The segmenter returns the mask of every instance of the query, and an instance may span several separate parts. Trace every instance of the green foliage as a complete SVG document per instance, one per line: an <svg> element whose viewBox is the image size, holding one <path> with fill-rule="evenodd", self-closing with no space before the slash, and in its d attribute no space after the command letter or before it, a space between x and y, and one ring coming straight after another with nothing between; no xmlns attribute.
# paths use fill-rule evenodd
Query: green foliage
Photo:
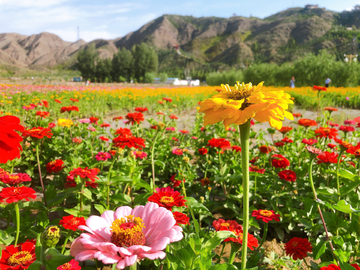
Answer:
<svg viewBox="0 0 360 270"><path fill-rule="evenodd" d="M156 72L158 68L158 57L154 49L150 46L144 43L139 44L141 45L137 45L133 47L132 51L133 55L134 71L134 77L138 80L136 81L141 82L144 80L146 72Z"/></svg>
<svg viewBox="0 0 360 270"><path fill-rule="evenodd" d="M159 74L160 82L166 82L167 81L168 75L165 73L161 73Z"/></svg>
<svg viewBox="0 0 360 270"><path fill-rule="evenodd" d="M154 83L156 75L154 74L156 73L148 72L146 74L145 72L144 82L147 83Z"/></svg>
<svg viewBox="0 0 360 270"><path fill-rule="evenodd" d="M115 81L119 82L123 82L126 81L130 82L133 75L133 68L134 66L133 61L133 57L131 51L124 48L123 48L118 50L118 51L114 56L112 60L112 77Z"/></svg>
<svg viewBox="0 0 360 270"><path fill-rule="evenodd" d="M77 66L76 64L77 69L81 72L82 77L86 80L90 79L93 81L96 76L96 65L99 60L98 54L95 49L95 45L91 44L85 49L79 52L77 59Z"/></svg>
<svg viewBox="0 0 360 270"><path fill-rule="evenodd" d="M96 75L97 79L101 82L105 82L107 78L108 79L111 78L112 64L110 57L105 59L102 59L98 60L96 68Z"/></svg>
<svg viewBox="0 0 360 270"><path fill-rule="evenodd" d="M242 82L244 80L244 76L242 71L240 70L228 70L230 71L220 73L214 72L209 73L206 77L206 83L211 86L225 84L233 85L238 81Z"/></svg>

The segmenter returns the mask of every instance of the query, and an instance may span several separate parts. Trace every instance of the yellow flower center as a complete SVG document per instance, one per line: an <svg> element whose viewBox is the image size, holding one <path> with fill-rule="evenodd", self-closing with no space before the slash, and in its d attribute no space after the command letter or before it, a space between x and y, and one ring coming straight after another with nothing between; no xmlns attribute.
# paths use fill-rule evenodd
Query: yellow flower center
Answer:
<svg viewBox="0 0 360 270"><path fill-rule="evenodd" d="M62 268L64 270L70 270L72 266L69 262L64 264L63 263Z"/></svg>
<svg viewBox="0 0 360 270"><path fill-rule="evenodd" d="M161 203L166 204L172 203L174 202L174 198L170 196L163 196L160 200Z"/></svg>
<svg viewBox="0 0 360 270"><path fill-rule="evenodd" d="M18 265L22 265L27 262L32 260L33 258L33 256L29 253L31 252L25 251L21 251L14 254L10 257L9 256L8 263L9 265L14 266Z"/></svg>
<svg viewBox="0 0 360 270"><path fill-rule="evenodd" d="M229 227L230 225L231 224L224 222L226 223L221 223L220 225L225 227Z"/></svg>
<svg viewBox="0 0 360 270"><path fill-rule="evenodd" d="M269 217L273 215L274 214L270 211L266 210L262 210L258 213L260 213L260 215L267 217Z"/></svg>
<svg viewBox="0 0 360 270"><path fill-rule="evenodd" d="M110 228L112 233L111 238L111 242L115 244L116 246L121 247L129 247L135 245L144 245L146 241L145 236L143 232L143 228L145 228L143 221L140 217L134 217L133 215L129 215L124 218L114 220Z"/></svg>

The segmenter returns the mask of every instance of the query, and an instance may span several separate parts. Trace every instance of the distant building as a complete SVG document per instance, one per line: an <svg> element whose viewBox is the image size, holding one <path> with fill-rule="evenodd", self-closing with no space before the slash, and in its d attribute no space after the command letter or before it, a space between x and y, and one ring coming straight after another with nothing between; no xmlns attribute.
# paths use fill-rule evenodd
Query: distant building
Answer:
<svg viewBox="0 0 360 270"><path fill-rule="evenodd" d="M309 5L305 5L305 9L315 9L320 7L317 5L313 5L307 4Z"/></svg>
<svg viewBox="0 0 360 270"><path fill-rule="evenodd" d="M198 86L200 85L200 81L198 80L180 80L177 78L167 78L167 80L166 82L162 82L161 83L160 78L155 78L154 84L168 84L180 86Z"/></svg>

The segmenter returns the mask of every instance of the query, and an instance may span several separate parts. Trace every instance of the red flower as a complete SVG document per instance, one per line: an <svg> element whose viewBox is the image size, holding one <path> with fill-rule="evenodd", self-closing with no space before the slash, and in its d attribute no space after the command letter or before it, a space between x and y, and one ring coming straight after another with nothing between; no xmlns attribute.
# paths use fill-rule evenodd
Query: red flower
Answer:
<svg viewBox="0 0 360 270"><path fill-rule="evenodd" d="M44 107L48 108L49 106L49 104L47 100L43 100L41 101Z"/></svg>
<svg viewBox="0 0 360 270"><path fill-rule="evenodd" d="M288 143L292 143L294 141L292 140L287 137L286 137L282 139L282 142Z"/></svg>
<svg viewBox="0 0 360 270"><path fill-rule="evenodd" d="M24 127L20 125L20 118L13 116L4 116L0 118L0 163L5 163L9 160L12 160L20 157L20 152L22 149L20 142L24 139L15 131L23 131Z"/></svg>
<svg viewBox="0 0 360 270"><path fill-rule="evenodd" d="M49 112L39 111L37 111L36 114L36 116L40 116L42 118L46 118L51 114Z"/></svg>
<svg viewBox="0 0 360 270"><path fill-rule="evenodd" d="M285 142L279 141L280 142L276 142L274 145L277 147L281 147L285 145Z"/></svg>
<svg viewBox="0 0 360 270"><path fill-rule="evenodd" d="M172 140L177 141L179 141L176 137L172 137Z"/></svg>
<svg viewBox="0 0 360 270"><path fill-rule="evenodd" d="M283 126L279 131L284 134L285 134L293 129L292 127L287 126Z"/></svg>
<svg viewBox="0 0 360 270"><path fill-rule="evenodd" d="M172 119L177 120L178 118L175 114L171 114L173 115L170 115L170 119Z"/></svg>
<svg viewBox="0 0 360 270"><path fill-rule="evenodd" d="M280 215L274 213L274 210L265 210L259 209L261 210L254 210L252 213L252 217L254 217L258 220L262 220L263 222L268 223L268 222L273 220L278 221L280 221Z"/></svg>
<svg viewBox="0 0 360 270"><path fill-rule="evenodd" d="M81 267L78 262L73 259L68 262L59 266L58 268L57 266L57 270L81 270Z"/></svg>
<svg viewBox="0 0 360 270"><path fill-rule="evenodd" d="M9 203L17 202L26 199L24 200L29 201L31 197L31 199L36 199L35 191L31 188L23 186L19 187L11 187L3 188L0 193L0 201L6 199L6 202Z"/></svg>
<svg viewBox="0 0 360 270"><path fill-rule="evenodd" d="M360 143L359 143L355 146L353 146L349 148L346 152L351 154L355 156L356 158L360 158Z"/></svg>
<svg viewBox="0 0 360 270"><path fill-rule="evenodd" d="M189 224L189 220L190 218L184 214L180 212L175 211L177 212L173 212L173 215L177 225L183 224L185 225Z"/></svg>
<svg viewBox="0 0 360 270"><path fill-rule="evenodd" d="M206 177L200 180L202 186L206 186L211 184L211 182L208 177Z"/></svg>
<svg viewBox="0 0 360 270"><path fill-rule="evenodd" d="M103 141L109 141L109 138L108 138L104 136L100 136L99 139Z"/></svg>
<svg viewBox="0 0 360 270"><path fill-rule="evenodd" d="M176 179L176 174L175 174L170 177L170 181L171 181L174 188L178 187L179 186L180 186L182 181L184 182L185 182L185 178L183 178L181 182L181 180Z"/></svg>
<svg viewBox="0 0 360 270"><path fill-rule="evenodd" d="M78 176L81 178L87 178L94 182L98 179L97 174L98 174L100 170L98 168L88 169L88 167L84 168L79 168L81 167L74 169L68 174L72 177L75 178Z"/></svg>
<svg viewBox="0 0 360 270"><path fill-rule="evenodd" d="M52 135L51 130L50 128L36 127L35 127L28 130L24 130L22 134L22 135L24 138L29 137L35 138L42 139L45 137L51 138L53 134Z"/></svg>
<svg viewBox="0 0 360 270"><path fill-rule="evenodd" d="M236 151L236 153L242 152L241 151L241 147L239 146L233 145L232 147L231 145L232 151Z"/></svg>
<svg viewBox="0 0 360 270"><path fill-rule="evenodd" d="M290 161L288 159L283 156L279 154L274 154L276 155L272 155L271 158L272 166L276 168L285 168L289 166L290 166Z"/></svg>
<svg viewBox="0 0 360 270"><path fill-rule="evenodd" d="M344 141L340 140L342 139L334 138L335 142L338 143L343 150L346 150L352 147L352 144L348 142Z"/></svg>
<svg viewBox="0 0 360 270"><path fill-rule="evenodd" d="M330 122L332 121L327 121L327 124L331 126L332 127L338 127L339 125L335 123Z"/></svg>
<svg viewBox="0 0 360 270"><path fill-rule="evenodd" d="M312 247L310 242L305 238L301 238L295 237L291 239L290 240L290 241L285 244L285 250L287 255L292 256L293 260L302 259L306 257L307 257L307 252L311 252L312 251Z"/></svg>
<svg viewBox="0 0 360 270"><path fill-rule="evenodd" d="M145 120L143 114L140 112L136 112L134 113L129 113L126 115L126 119L128 119L130 124L134 125L134 123L141 124L139 123Z"/></svg>
<svg viewBox="0 0 360 270"><path fill-rule="evenodd" d="M150 128L153 129L157 130L158 128L158 126L156 125L151 125Z"/></svg>
<svg viewBox="0 0 360 270"><path fill-rule="evenodd" d="M79 102L79 99L76 99L70 98L70 101L77 102Z"/></svg>
<svg viewBox="0 0 360 270"><path fill-rule="evenodd" d="M264 145L263 145L259 147L260 152L265 154L269 153L273 150L274 150L272 147Z"/></svg>
<svg viewBox="0 0 360 270"><path fill-rule="evenodd" d="M209 139L207 146L209 146L215 148L227 149L231 147L231 145L229 141L223 138L214 138L210 140Z"/></svg>
<svg viewBox="0 0 360 270"><path fill-rule="evenodd" d="M331 152L325 151L317 156L318 159L317 164L326 163L330 164L331 163L337 163L338 154L334 153L336 152Z"/></svg>
<svg viewBox="0 0 360 270"><path fill-rule="evenodd" d="M313 126L317 126L317 125L316 121L309 119L303 118L298 120L298 124L305 127Z"/></svg>
<svg viewBox="0 0 360 270"><path fill-rule="evenodd" d="M338 111L338 109L333 107L326 107L322 110L331 111L331 112L334 111Z"/></svg>
<svg viewBox="0 0 360 270"><path fill-rule="evenodd" d="M116 148L117 147L124 149L125 147L138 149L141 150L145 147L145 140L141 138L139 138L132 136L119 136L113 139L113 144Z"/></svg>
<svg viewBox="0 0 360 270"><path fill-rule="evenodd" d="M235 243L240 244L242 245L243 241L243 230L241 229L232 229L224 231L231 231L235 234L235 237L230 237L224 240L224 242L231 242ZM248 233L248 241L247 246L249 249L254 250L254 248L258 247L258 240L252 235ZM225 230L221 230L223 231Z"/></svg>
<svg viewBox="0 0 360 270"><path fill-rule="evenodd" d="M279 178L286 181L291 182L295 182L297 178L295 172L291 170L283 170L278 173Z"/></svg>
<svg viewBox="0 0 360 270"><path fill-rule="evenodd" d="M46 166L46 171L49 173L56 173L62 170L65 166L63 166L64 162L60 159L56 159L56 160L49 162Z"/></svg>
<svg viewBox="0 0 360 270"><path fill-rule="evenodd" d="M99 126L101 127L110 127L111 125L107 123L104 123Z"/></svg>
<svg viewBox="0 0 360 270"><path fill-rule="evenodd" d="M303 139L302 142L303 143L311 146L312 145L316 144L318 141L315 139L310 139L312 138L308 139Z"/></svg>
<svg viewBox="0 0 360 270"><path fill-rule="evenodd" d="M298 118L302 116L302 114L298 113L293 113L293 117L294 117Z"/></svg>
<svg viewBox="0 0 360 270"><path fill-rule="evenodd" d="M334 264L329 264L331 265L325 266L320 268L319 270L340 270L342 269L338 266Z"/></svg>
<svg viewBox="0 0 360 270"><path fill-rule="evenodd" d="M163 97L162 99L166 101L171 103L172 101L172 99L167 97Z"/></svg>
<svg viewBox="0 0 360 270"><path fill-rule="evenodd" d="M111 120L116 121L121 120L124 118L121 116L117 117L115 117Z"/></svg>
<svg viewBox="0 0 360 270"><path fill-rule="evenodd" d="M320 91L327 91L327 88L326 87L318 86L314 85L313 88L313 90Z"/></svg>
<svg viewBox="0 0 360 270"><path fill-rule="evenodd" d="M97 123L99 119L100 118L94 117L90 117L89 120L90 118L90 123L92 123L97 124Z"/></svg>
<svg viewBox="0 0 360 270"><path fill-rule="evenodd" d="M56 124L52 122L53 123L49 123L48 125L48 129L49 127L50 129L56 126Z"/></svg>
<svg viewBox="0 0 360 270"><path fill-rule="evenodd" d="M60 100L56 99L54 101L60 104L62 103Z"/></svg>
<svg viewBox="0 0 360 270"><path fill-rule="evenodd" d="M190 132L187 130L179 130L180 133L184 134L188 134Z"/></svg>
<svg viewBox="0 0 360 270"><path fill-rule="evenodd" d="M109 150L109 152L113 157L116 153L116 150Z"/></svg>
<svg viewBox="0 0 360 270"><path fill-rule="evenodd" d="M257 166L253 165L250 165L249 170L251 172L255 172L260 174L264 174L265 170L266 169L261 169Z"/></svg>
<svg viewBox="0 0 360 270"><path fill-rule="evenodd" d="M25 173L8 174L6 171L2 171L0 174L0 181L10 186L17 186L22 183L31 181L31 179L29 175Z"/></svg>
<svg viewBox="0 0 360 270"><path fill-rule="evenodd" d="M214 220L212 224L216 231L226 230L237 229L242 230L242 226L239 224L234 220L230 220L218 219L219 220Z"/></svg>
<svg viewBox="0 0 360 270"><path fill-rule="evenodd" d="M340 130L346 133L355 131L355 128L351 126L340 126L339 130Z"/></svg>
<svg viewBox="0 0 360 270"><path fill-rule="evenodd" d="M156 203L161 207L165 207L167 209L171 211L174 206L178 207L185 206L185 204L186 200L183 200L184 196L180 196L180 192L172 190L167 190L169 191L162 191L155 193L148 198L148 201Z"/></svg>
<svg viewBox="0 0 360 270"><path fill-rule="evenodd" d="M208 152L209 151L205 148L202 148L198 149L199 154L202 155L206 155Z"/></svg>
<svg viewBox="0 0 360 270"><path fill-rule="evenodd" d="M123 137L131 137L132 135L132 133L130 129L126 128L120 128L116 130L115 133L117 135L119 135Z"/></svg>
<svg viewBox="0 0 360 270"><path fill-rule="evenodd" d="M322 138L326 137L330 139L336 138L338 134L337 130L333 128L323 127L318 128L320 129L315 130L315 134L317 138L318 137Z"/></svg>
<svg viewBox="0 0 360 270"><path fill-rule="evenodd" d="M160 115L164 115L164 113L162 112L158 112L155 114Z"/></svg>
<svg viewBox="0 0 360 270"><path fill-rule="evenodd" d="M28 269L31 264L36 260L35 250L35 246L36 240L27 240L26 242L20 243L16 246L12 245L8 246L2 251L2 255L0 261L0 270L17 270Z"/></svg>
<svg viewBox="0 0 360 270"><path fill-rule="evenodd" d="M60 111L61 113L75 111L79 111L79 108L76 106L66 106L62 107Z"/></svg>
<svg viewBox="0 0 360 270"><path fill-rule="evenodd" d="M86 225L85 220L83 217L75 217L72 215L69 216L64 216L61 221L60 219L59 225L63 226L66 229L76 231L80 225Z"/></svg>
<svg viewBox="0 0 360 270"><path fill-rule="evenodd" d="M72 141L73 142L77 144L79 144L83 141L82 140L81 138L73 138Z"/></svg>
<svg viewBox="0 0 360 270"><path fill-rule="evenodd" d="M136 106L135 111L143 113L144 112L148 111L149 110L145 107L137 107Z"/></svg>
<svg viewBox="0 0 360 270"><path fill-rule="evenodd" d="M252 164L256 163L256 161L260 158L258 157L254 157L248 162Z"/></svg>

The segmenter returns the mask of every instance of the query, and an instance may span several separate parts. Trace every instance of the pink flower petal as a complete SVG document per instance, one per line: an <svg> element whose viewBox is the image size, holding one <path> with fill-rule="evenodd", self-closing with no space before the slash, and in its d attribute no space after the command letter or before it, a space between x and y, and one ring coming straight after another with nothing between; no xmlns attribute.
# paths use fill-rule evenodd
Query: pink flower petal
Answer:
<svg viewBox="0 0 360 270"><path fill-rule="evenodd" d="M126 266L130 266L134 264L137 260L137 255L133 255L133 256L126 257L118 263L116 267L120 269L124 269Z"/></svg>
<svg viewBox="0 0 360 270"><path fill-rule="evenodd" d="M112 223L115 219L115 212L110 210L106 210L108 211L104 211L101 215L101 218L105 219L109 224L113 224Z"/></svg>
<svg viewBox="0 0 360 270"><path fill-rule="evenodd" d="M110 242L111 238L110 225L106 220L98 216L91 216L86 220L86 224L94 234L96 234L102 237L107 241Z"/></svg>
<svg viewBox="0 0 360 270"><path fill-rule="evenodd" d="M127 206L121 206L123 207L119 207L115 212L115 219L119 219L126 216L130 215L132 211L132 208Z"/></svg>
<svg viewBox="0 0 360 270"><path fill-rule="evenodd" d="M138 256L142 259L143 258L147 258L153 260L160 258L160 259L164 259L166 255L166 253L162 251L156 251L158 252L147 254L149 253L143 253Z"/></svg>

